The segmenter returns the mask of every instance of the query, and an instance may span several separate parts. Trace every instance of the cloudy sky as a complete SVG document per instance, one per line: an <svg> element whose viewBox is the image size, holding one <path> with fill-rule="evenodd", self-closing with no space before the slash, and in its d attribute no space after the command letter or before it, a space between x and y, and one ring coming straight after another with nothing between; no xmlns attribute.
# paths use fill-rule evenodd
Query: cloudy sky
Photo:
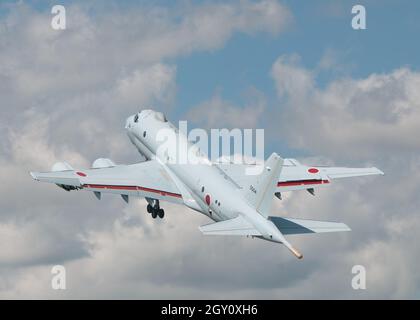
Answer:
<svg viewBox="0 0 420 320"><path fill-rule="evenodd" d="M420 47L416 38L420 31L420 4L413 1L357 1L367 7L367 30L354 31L351 27L353 1L170 1L61 1L67 11L67 29L59 32L51 28L51 8L56 1L2 0L0 6L0 213L0 298L201 298L239 299L244 298L340 298L420 298L419 250L420 236L420 165ZM293 157L309 164L364 166L376 165L387 174L382 177L357 178L336 183L312 196L305 192L296 192L274 202L275 215L343 221L353 229L351 233L310 236L294 236L291 241L306 257L300 262L282 246L263 241L231 237L203 237L197 228L209 220L183 207L167 204L165 220L154 220L146 213L144 200L133 199L128 206L119 197L105 196L100 202L89 192L65 192L55 186L33 182L28 174L29 170L49 170L54 162L65 160L75 167L88 167L98 157L108 157L119 163L133 163L141 160L124 133L124 118L146 107L163 110L172 121L189 120L192 125L208 128L266 128L266 156L274 150L284 157ZM67 290L59 291L51 289L51 266L65 265L67 273ZM354 265L364 265L367 272L367 290L353 290L351 269Z"/></svg>

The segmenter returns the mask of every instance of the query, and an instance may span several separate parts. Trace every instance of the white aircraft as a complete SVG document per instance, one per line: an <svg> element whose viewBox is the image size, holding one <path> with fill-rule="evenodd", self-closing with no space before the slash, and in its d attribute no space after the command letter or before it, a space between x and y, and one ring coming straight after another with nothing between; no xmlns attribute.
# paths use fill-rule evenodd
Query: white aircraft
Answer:
<svg viewBox="0 0 420 320"><path fill-rule="evenodd" d="M207 216L216 222L199 227L202 233L208 235L225 235L250 236L284 244L298 259L304 257L286 240L285 235L344 231L350 231L349 227L343 223L288 218L271 215L271 207L274 196L281 198L281 192L300 190L306 190L314 196L314 188L330 185L331 180L348 177L383 174L378 168L310 167L301 164L294 159L283 159L274 152L264 163L264 167L259 175L246 175L247 170L252 164L213 163L197 149L196 145L187 142L187 137L181 134L175 126L168 121L162 113L151 110L144 110L126 119L126 130L131 141L147 161L130 165L116 165L111 160L101 158L94 161L91 169L75 170L65 162L56 163L50 172L31 172L32 177L39 181L53 183L66 190L81 190L92 191L99 200L103 193L119 194L128 203L130 197L143 197L148 201L147 210L153 217L164 218L164 211L160 206L160 201L166 201L184 205ZM190 152L195 158L197 164L179 164L168 161L168 154L162 155L157 151L161 143L156 135L162 128L174 133L178 143L186 143Z"/></svg>

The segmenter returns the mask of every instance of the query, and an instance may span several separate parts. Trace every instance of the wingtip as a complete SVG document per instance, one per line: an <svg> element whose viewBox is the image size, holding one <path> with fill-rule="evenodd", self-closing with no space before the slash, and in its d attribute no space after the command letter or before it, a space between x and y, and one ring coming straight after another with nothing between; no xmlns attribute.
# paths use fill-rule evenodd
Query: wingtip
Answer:
<svg viewBox="0 0 420 320"><path fill-rule="evenodd" d="M348 232L352 231L350 227L346 224L343 223L342 226L343 227L342 230L344 232Z"/></svg>
<svg viewBox="0 0 420 320"><path fill-rule="evenodd" d="M377 174L381 175L385 175L385 173L381 170L376 167L373 168L377 171Z"/></svg>
<svg viewBox="0 0 420 320"><path fill-rule="evenodd" d="M29 172L30 176L31 174L32 179L38 181L36 174L33 172Z"/></svg>

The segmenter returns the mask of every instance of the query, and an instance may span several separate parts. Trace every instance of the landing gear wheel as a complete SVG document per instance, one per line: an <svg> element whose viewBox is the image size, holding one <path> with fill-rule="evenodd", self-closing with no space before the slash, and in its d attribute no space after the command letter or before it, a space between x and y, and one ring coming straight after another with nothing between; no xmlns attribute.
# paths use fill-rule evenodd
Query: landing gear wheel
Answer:
<svg viewBox="0 0 420 320"><path fill-rule="evenodd" d="M153 209L151 205L149 203L147 206L147 211L148 213L152 213Z"/></svg>
<svg viewBox="0 0 420 320"><path fill-rule="evenodd" d="M151 214L153 219L157 219L156 218L158 214L157 210L153 209L152 213Z"/></svg>
<svg viewBox="0 0 420 320"><path fill-rule="evenodd" d="M158 209L158 213L157 213L159 217L159 218L163 219L164 217L164 210L162 209Z"/></svg>

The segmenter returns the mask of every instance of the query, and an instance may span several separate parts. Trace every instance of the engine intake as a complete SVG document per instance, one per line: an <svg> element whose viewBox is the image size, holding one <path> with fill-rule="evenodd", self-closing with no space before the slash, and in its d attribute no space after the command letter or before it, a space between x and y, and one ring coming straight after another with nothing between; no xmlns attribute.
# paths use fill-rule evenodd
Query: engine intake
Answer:
<svg viewBox="0 0 420 320"><path fill-rule="evenodd" d="M73 171L74 169L66 162L58 162L54 164L51 170L51 171L55 172L66 171ZM82 189L80 187L76 186L61 184L55 184L59 187L67 191Z"/></svg>
<svg viewBox="0 0 420 320"><path fill-rule="evenodd" d="M115 167L116 165L112 160L105 158L99 158L95 160L92 165L92 168L96 169L103 168Z"/></svg>
<svg viewBox="0 0 420 320"><path fill-rule="evenodd" d="M54 164L51 170L51 171L56 172L60 171L64 171L75 170L66 162L58 162Z"/></svg>

